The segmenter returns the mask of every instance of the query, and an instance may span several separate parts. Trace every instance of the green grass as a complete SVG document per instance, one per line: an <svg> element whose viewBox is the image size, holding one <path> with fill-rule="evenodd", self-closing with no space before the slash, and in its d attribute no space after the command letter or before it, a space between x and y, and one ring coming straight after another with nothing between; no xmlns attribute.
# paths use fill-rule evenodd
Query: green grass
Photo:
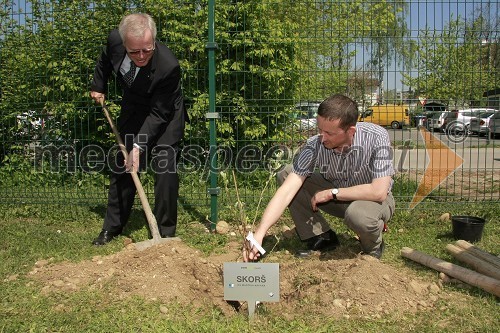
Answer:
<svg viewBox="0 0 500 333"><path fill-rule="evenodd" d="M399 332L498 332L500 328L498 300L493 296L477 288L467 288L452 286L444 287L457 291L461 298L452 303L441 302L436 309L404 314L389 314L379 319L351 318L327 318L309 315L293 320L278 316L273 316L263 307L259 308L254 320L249 322L245 312L228 318L215 308L204 308L188 307L174 303L169 304L166 313L159 313L160 302L142 299L138 297L120 300L106 298L107 290L82 290L70 293L53 293L46 295L40 292L41 286L26 276L37 260L52 258L57 262L65 260L76 262L89 259L94 256L114 253L121 249L121 242L113 242L104 247L94 247L89 243L101 227L103 212L103 207L48 207L19 205L15 206L2 206L0 216L0 332L261 332ZM402 258L399 253L402 247L410 247L451 262L455 262L445 249L446 244L453 242L450 223L439 221L439 216L446 211L456 215L470 215L481 216L487 220L482 240L476 245L494 254L500 253L500 206L497 202L461 203L430 203L426 202L411 211L399 209L389 225L389 232L385 235L387 247L382 262L395 267L410 267L416 274L436 280L437 272ZM227 239L223 236L199 232L203 214L199 212L195 215L181 208L179 219L179 236L190 245L206 253L216 253L224 251ZM147 237L141 210L134 210L127 232L135 238ZM225 210L221 210L221 218L234 223L230 218L224 218ZM346 232L340 224L335 222L339 232ZM284 222L292 224L285 213Z"/></svg>

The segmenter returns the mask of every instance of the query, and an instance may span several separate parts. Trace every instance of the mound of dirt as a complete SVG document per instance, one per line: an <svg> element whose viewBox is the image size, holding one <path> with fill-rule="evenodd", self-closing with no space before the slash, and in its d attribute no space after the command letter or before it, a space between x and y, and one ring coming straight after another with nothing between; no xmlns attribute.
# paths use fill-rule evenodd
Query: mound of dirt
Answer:
<svg viewBox="0 0 500 333"><path fill-rule="evenodd" d="M53 263L50 259L37 262L29 276L43 284L42 293L70 292L86 288L106 290L112 296L120 299L137 296L167 304L172 301L197 306L212 306L218 308L228 316L246 309L246 304L242 303L237 306L224 301L223 278L223 262L237 262L241 243L233 242L228 245L227 254L206 256L178 240L139 251L130 245L114 255L94 257L90 260L77 263ZM410 273L397 269L369 256L341 253L336 250L329 257L316 255L306 259L299 259L285 251L277 252L266 258L266 262L280 262L280 302L265 304L266 308L286 317L302 316L304 312L346 317L359 316L376 318L395 311L405 312L434 307L436 302L445 295L438 284L425 282Z"/></svg>

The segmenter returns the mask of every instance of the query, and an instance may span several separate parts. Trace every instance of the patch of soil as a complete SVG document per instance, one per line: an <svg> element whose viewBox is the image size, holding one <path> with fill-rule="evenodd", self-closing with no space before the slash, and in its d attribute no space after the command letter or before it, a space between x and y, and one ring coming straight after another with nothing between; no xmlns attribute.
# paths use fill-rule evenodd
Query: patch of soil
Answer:
<svg viewBox="0 0 500 333"><path fill-rule="evenodd" d="M197 306L212 306L218 308L228 316L246 310L246 304L241 301L239 309L224 300L223 279L223 263L241 261L241 243L236 241L229 243L226 254L206 256L178 239L140 251L135 250L132 243L114 255L93 257L90 261L53 263L49 260L38 261L29 276L43 284L41 293L68 292L84 289L99 289L109 291L110 296L125 299L132 296L139 296L167 304L172 301ZM359 316L377 318L396 311L410 312L433 307L440 298L447 297L439 283L422 281L408 270L397 269L374 258L357 254L348 249L342 247L325 255L316 254L306 259L300 259L285 251L271 252L266 262L280 262L280 302L264 304L267 309L289 318L311 313L348 317Z"/></svg>

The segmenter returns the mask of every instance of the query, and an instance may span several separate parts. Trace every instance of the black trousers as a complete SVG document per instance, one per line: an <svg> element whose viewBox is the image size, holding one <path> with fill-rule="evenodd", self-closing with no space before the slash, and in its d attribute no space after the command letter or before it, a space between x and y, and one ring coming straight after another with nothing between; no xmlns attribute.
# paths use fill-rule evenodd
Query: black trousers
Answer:
<svg viewBox="0 0 500 333"><path fill-rule="evenodd" d="M178 144L173 145L161 144L161 136L157 144L151 149L141 154L141 171L148 169L152 170L155 175L154 193L155 199L153 211L158 224L159 233L163 237L175 237L177 222L177 203L179 191L179 177L177 171L177 164L179 152ZM102 229L116 233L121 233L129 218L134 203L136 188L130 173L125 172L123 155L117 150L116 154L109 154L114 157L110 164L111 170L107 209ZM132 137L125 133L136 134L143 119L132 117L125 122L118 121L121 134L128 151L132 149L133 144Z"/></svg>

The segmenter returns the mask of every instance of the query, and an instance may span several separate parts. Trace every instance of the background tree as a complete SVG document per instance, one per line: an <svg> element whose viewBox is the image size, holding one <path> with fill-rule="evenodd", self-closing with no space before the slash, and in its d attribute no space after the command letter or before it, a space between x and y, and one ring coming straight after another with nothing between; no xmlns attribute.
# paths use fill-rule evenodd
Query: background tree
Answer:
<svg viewBox="0 0 500 333"><path fill-rule="evenodd" d="M405 84L413 87L430 98L444 101L453 105L478 105L485 91L498 87L500 82L498 53L499 37L492 33L498 29L499 19L497 15L492 15L488 4L475 8L472 21L468 21L461 17L450 21L441 32L432 31L428 29L422 32L423 36L420 41L419 52L416 63L419 73L418 77L412 77L407 73L403 75Z"/></svg>
<svg viewBox="0 0 500 333"><path fill-rule="evenodd" d="M379 98L383 99L384 74L389 65L394 61L402 62L408 54L408 44L407 39L408 29L406 25L406 13L407 5L405 1L378 1L364 3L365 10L364 21L366 24L361 35L369 43L364 43L366 50L369 54L368 67L372 69L374 77L378 78L379 84Z"/></svg>
<svg viewBox="0 0 500 333"><path fill-rule="evenodd" d="M411 43L407 39L408 31L405 22L405 10L407 6L403 1L379 1L375 2L353 1L301 1L295 5L292 18L301 25L296 34L298 48L295 58L301 82L296 86L296 99L322 100L333 92L348 92L362 103L372 92L374 80L378 81L381 87L387 66L393 61L402 61L410 56ZM359 67L364 67L362 76L368 80L364 83L359 83ZM366 64L360 65L360 61L364 62L366 58ZM360 53L367 52L366 57ZM352 71L358 74L352 76Z"/></svg>
<svg viewBox="0 0 500 333"><path fill-rule="evenodd" d="M207 1L180 2L171 0L151 1L40 1L31 1L32 16L26 16L26 22L2 22L2 47L0 53L2 88L2 118L9 129L15 129L15 116L27 110L34 110L37 116L43 117L55 124L53 137L71 142L78 140L81 144L96 143L109 145L113 142L106 124L88 96L89 85L95 62L110 30L115 28L124 14L131 11L142 11L150 13L158 23L158 38L168 44L180 60L183 69L184 89L193 121L188 127L188 138L197 143L204 144L207 137L207 123L204 116L207 111L207 65L206 54L207 26ZM281 4L257 1L218 1L216 21L218 43L217 60L218 110L222 116L218 124L219 140L233 147L236 142L260 142L275 138L286 127L283 101L291 99L293 90L293 67L294 44L287 31L296 30L279 14L282 9ZM108 98L111 103L121 97L115 81L110 81ZM5 1L1 15L8 17L13 1ZM15 140L4 138L7 145Z"/></svg>
<svg viewBox="0 0 500 333"><path fill-rule="evenodd" d="M377 79L373 78L371 71L363 71L361 67L350 75L348 79L348 88L347 93L358 102L358 105L363 108L373 105L377 101L374 101L372 97L372 93L378 89L380 83Z"/></svg>

